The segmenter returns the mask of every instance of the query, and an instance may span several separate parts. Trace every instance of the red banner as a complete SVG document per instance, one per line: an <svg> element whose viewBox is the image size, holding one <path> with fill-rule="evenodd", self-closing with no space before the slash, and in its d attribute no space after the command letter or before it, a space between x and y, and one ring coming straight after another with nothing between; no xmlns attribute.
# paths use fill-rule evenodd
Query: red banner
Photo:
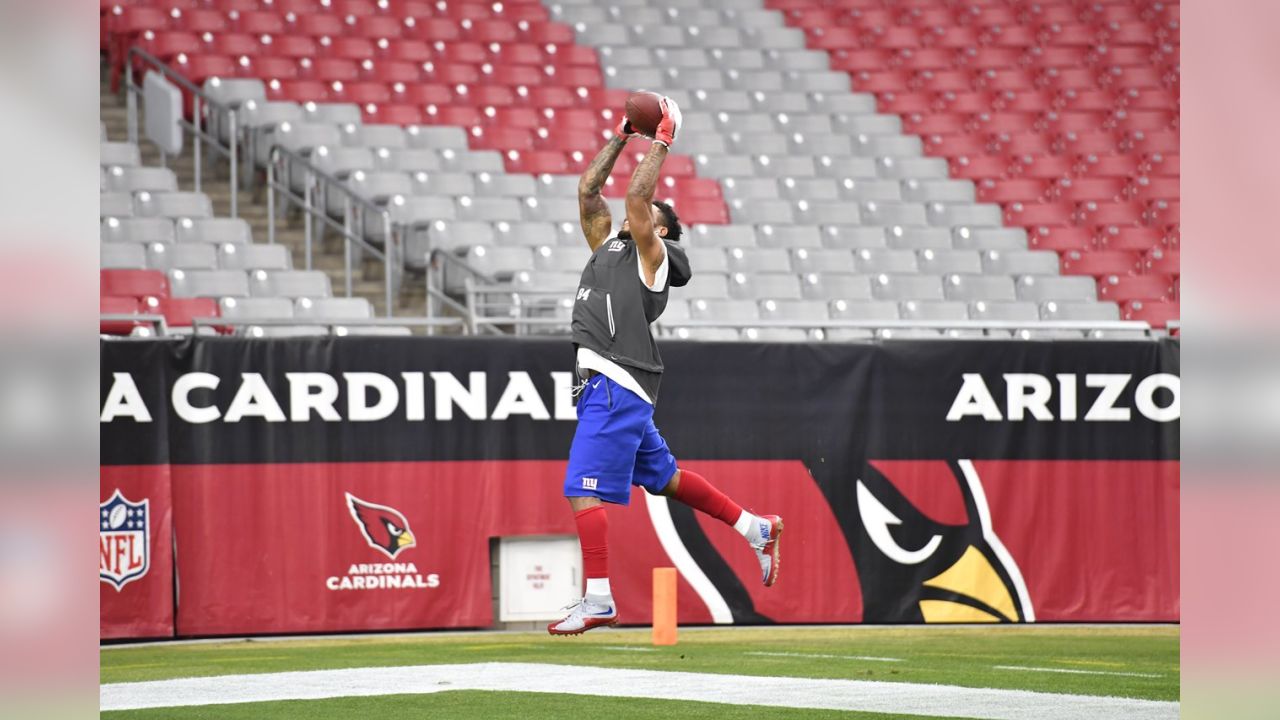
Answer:
<svg viewBox="0 0 1280 720"><path fill-rule="evenodd" d="M100 635L101 639L165 637L174 635L174 592L172 528L172 506L169 465L100 467L100 547Z"/></svg>

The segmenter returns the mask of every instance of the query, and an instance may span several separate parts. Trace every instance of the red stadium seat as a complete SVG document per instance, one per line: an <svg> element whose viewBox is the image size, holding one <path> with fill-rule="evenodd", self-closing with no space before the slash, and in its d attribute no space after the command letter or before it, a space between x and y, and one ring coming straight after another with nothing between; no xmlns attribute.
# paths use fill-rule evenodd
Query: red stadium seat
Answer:
<svg viewBox="0 0 1280 720"><path fill-rule="evenodd" d="M331 39L328 47L322 54L325 58L350 60L359 64L373 57L376 51L374 41L367 38L355 37L336 37Z"/></svg>
<svg viewBox="0 0 1280 720"><path fill-rule="evenodd" d="M681 200L678 204L673 206L680 218L682 224L687 225L696 223L707 224L728 224L730 221L727 207L722 200L708 199L691 199Z"/></svg>
<svg viewBox="0 0 1280 720"><path fill-rule="evenodd" d="M164 273L156 270L133 270L114 269L100 271L100 296L129 297L141 300L148 297L159 298L167 298L169 293L168 281Z"/></svg>
<svg viewBox="0 0 1280 720"><path fill-rule="evenodd" d="M249 11L238 13L238 18L232 17L237 13L229 13L228 17L239 32L257 35L266 34L279 34L286 31L286 25L283 17L274 11Z"/></svg>
<svg viewBox="0 0 1280 720"><path fill-rule="evenodd" d="M422 106L433 105L445 105L452 102L454 95L454 90L443 84L414 83L410 84L391 84L393 102L404 104L410 104Z"/></svg>
<svg viewBox="0 0 1280 720"><path fill-rule="evenodd" d="M1154 328L1165 328L1170 321L1180 320L1180 304L1178 300L1162 301L1153 301L1135 300L1125 304L1122 311L1122 315L1125 320L1145 321Z"/></svg>
<svg viewBox="0 0 1280 720"><path fill-rule="evenodd" d="M1121 303L1137 300L1147 301L1151 300L1160 301L1174 298L1172 278L1167 276L1138 275L1132 276L1117 276L1113 275L1099 280L1098 299Z"/></svg>
<svg viewBox="0 0 1280 720"><path fill-rule="evenodd" d="M188 56L184 55L177 56L172 63L172 67L180 74L196 85L200 85L207 79L213 77L234 77L238 75L238 65L230 58L225 56L209 55L202 55Z"/></svg>
<svg viewBox="0 0 1280 720"><path fill-rule="evenodd" d="M536 150L517 154L507 159L507 168L509 172L535 174L566 174L570 172L570 159L564 152L544 150Z"/></svg>
<svg viewBox="0 0 1280 720"><path fill-rule="evenodd" d="M299 77L299 69L297 63L293 58L281 57L255 57L251 58L242 58L239 62L240 70L239 75L243 77L258 78L266 80L292 80Z"/></svg>
<svg viewBox="0 0 1280 720"><path fill-rule="evenodd" d="M220 317L219 303L213 298L168 298L161 301L159 308L165 318L167 324L172 327L192 327L194 318L205 318Z"/></svg>
<svg viewBox="0 0 1280 720"><path fill-rule="evenodd" d="M364 108L362 113L364 122L405 126L421 124L424 120L424 112L416 106L401 104L386 104L382 105L370 104Z"/></svg>
<svg viewBox="0 0 1280 720"><path fill-rule="evenodd" d="M137 297L119 297L103 295L100 299L100 313L104 315L130 315L147 314L147 309ZM130 321L115 321L101 320L100 325L100 333L114 335L129 335L135 327L140 327L142 323Z"/></svg>
<svg viewBox="0 0 1280 720"><path fill-rule="evenodd" d="M1061 252L1076 250L1087 250L1091 248L1093 240L1092 232L1086 228L1041 226L1028 229L1028 244L1031 249L1050 250Z"/></svg>
<svg viewBox="0 0 1280 720"><path fill-rule="evenodd" d="M342 19L338 16L324 13L297 14L291 25L291 32L313 37L339 37L343 34L345 29Z"/></svg>
<svg viewBox="0 0 1280 720"><path fill-rule="evenodd" d="M1139 255L1131 252L1117 251L1086 251L1072 250L1062 254L1060 267L1063 274L1072 275L1086 275L1098 278L1136 274L1141 267Z"/></svg>
<svg viewBox="0 0 1280 720"><path fill-rule="evenodd" d="M280 35L276 36L265 36L260 39L263 45L263 52L274 56L295 58L314 57L318 52L318 46L312 37L300 35Z"/></svg>
<svg viewBox="0 0 1280 720"><path fill-rule="evenodd" d="M1164 233L1158 229L1139 227L1130 227L1108 226L1100 229L1098 233L1098 246L1103 249L1145 252L1161 245L1164 238Z"/></svg>

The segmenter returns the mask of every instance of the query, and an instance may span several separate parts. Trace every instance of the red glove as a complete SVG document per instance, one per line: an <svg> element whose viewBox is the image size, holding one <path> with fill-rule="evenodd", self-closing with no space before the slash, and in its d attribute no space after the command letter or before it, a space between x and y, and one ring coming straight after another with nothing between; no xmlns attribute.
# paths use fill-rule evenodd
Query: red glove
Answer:
<svg viewBox="0 0 1280 720"><path fill-rule="evenodd" d="M674 143L682 117L680 109L675 101L665 96L660 99L663 116L657 127L654 140L661 143L669 148Z"/></svg>
<svg viewBox="0 0 1280 720"><path fill-rule="evenodd" d="M621 137L625 142L639 134L630 123L625 111L623 111L621 120L614 132L616 136Z"/></svg>

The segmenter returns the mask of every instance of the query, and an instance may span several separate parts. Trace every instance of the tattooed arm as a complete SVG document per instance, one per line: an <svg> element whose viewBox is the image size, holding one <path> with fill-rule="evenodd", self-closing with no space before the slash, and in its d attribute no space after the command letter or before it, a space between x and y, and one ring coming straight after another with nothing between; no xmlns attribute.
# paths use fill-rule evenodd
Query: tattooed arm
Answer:
<svg viewBox="0 0 1280 720"><path fill-rule="evenodd" d="M652 286L656 274L665 256L665 248L654 227L654 208L652 204L660 169L669 151L667 146L660 142L654 142L646 156L636 168L626 194L626 211L630 232L635 241L642 260L646 283Z"/></svg>
<svg viewBox="0 0 1280 720"><path fill-rule="evenodd" d="M611 215L607 204L600 192L626 142L626 136L615 136L602 148L581 177L578 188L581 226L590 248L594 252L609 235L612 225Z"/></svg>

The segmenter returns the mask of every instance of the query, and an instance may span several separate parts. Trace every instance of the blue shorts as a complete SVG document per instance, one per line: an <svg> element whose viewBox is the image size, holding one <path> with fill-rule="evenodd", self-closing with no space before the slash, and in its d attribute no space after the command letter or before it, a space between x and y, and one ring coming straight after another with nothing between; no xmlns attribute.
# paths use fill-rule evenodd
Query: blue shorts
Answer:
<svg viewBox="0 0 1280 720"><path fill-rule="evenodd" d="M603 375L595 375L584 387L577 406L578 422L571 448L564 484L564 496L569 497L596 497L607 502L624 505L629 503L631 485L637 485L654 494L661 493L677 470L676 461L652 420L654 407L638 396Z"/></svg>

